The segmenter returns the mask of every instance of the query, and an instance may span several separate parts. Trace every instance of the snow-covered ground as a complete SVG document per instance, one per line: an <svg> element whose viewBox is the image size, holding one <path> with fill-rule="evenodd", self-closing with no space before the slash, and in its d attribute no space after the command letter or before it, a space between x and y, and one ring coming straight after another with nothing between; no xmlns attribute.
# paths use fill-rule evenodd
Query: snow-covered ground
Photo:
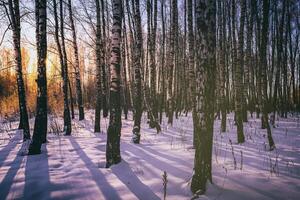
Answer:
<svg viewBox="0 0 300 200"><path fill-rule="evenodd" d="M168 126L165 120L162 126L162 133L157 135L155 129L149 129L144 116L143 121L141 143L138 145L131 143L131 134L133 123L132 119L122 121L122 131L121 146L122 162L108 169L104 168L105 164L105 156L106 134L102 133L93 133L93 112L89 111L86 115L86 120L79 122L73 121L73 135L68 137L52 133L48 135L48 143L42 146L42 155L28 156L22 156L27 144L22 144L21 132L16 131L17 122L9 123L0 122L0 199L110 199L163 199L164 195L162 173L167 172L167 184L166 199L190 199L192 195L189 190L189 182L191 178L193 169L194 151L191 147L192 141L192 116L182 116L174 122L173 128ZM220 133L220 121L216 120L215 125L213 153L213 185L209 185L207 193L198 199L226 199L230 200L239 199L299 199L300 195L300 122L299 117L291 116L287 119L280 119L276 121L278 127L272 130L277 149L271 152L267 151L268 147L267 139L265 130L260 129L260 120L249 118L249 122L244 124L246 142L242 145L236 144L236 128L233 121L233 115L228 115L227 133ZM49 116L49 130L51 131L62 124L62 121ZM102 119L102 130L106 132L108 124L108 119Z"/></svg>

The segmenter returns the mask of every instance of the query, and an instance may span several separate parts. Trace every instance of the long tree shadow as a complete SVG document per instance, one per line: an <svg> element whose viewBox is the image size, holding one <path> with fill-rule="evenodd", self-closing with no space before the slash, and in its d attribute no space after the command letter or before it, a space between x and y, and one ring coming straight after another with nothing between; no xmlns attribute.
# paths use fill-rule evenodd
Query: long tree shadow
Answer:
<svg viewBox="0 0 300 200"><path fill-rule="evenodd" d="M6 199L9 193L10 189L14 182L14 179L17 173L20 168L24 158L25 157L21 156L20 155L23 150L23 148L21 147L18 152L10 167L5 176L0 184L0 199ZM25 145L25 143L22 144Z"/></svg>
<svg viewBox="0 0 300 200"><path fill-rule="evenodd" d="M179 163L186 164L187 160L182 159L178 157L175 157L171 155L164 153L158 151L153 149L154 148L148 147L151 146L147 144L143 144L142 146L141 144L141 148L145 151L147 151L152 154L156 155L160 157L162 157L171 161Z"/></svg>
<svg viewBox="0 0 300 200"><path fill-rule="evenodd" d="M107 182L106 178L90 159L86 154L81 148L80 146L74 138L70 137L69 140L74 149L77 153L81 159L85 164L87 168L90 172L94 181L95 181L98 187L102 192L105 197L105 199L112 199L116 200L121 199L116 190Z"/></svg>
<svg viewBox="0 0 300 200"><path fill-rule="evenodd" d="M25 168L25 183L23 197L25 199L50 199L51 187L49 171L48 154L46 146L46 144L42 144L42 153L38 155L31 155L27 157L27 160Z"/></svg>
<svg viewBox="0 0 300 200"><path fill-rule="evenodd" d="M160 181L161 179L161 174L158 173L163 173L163 171L166 171L169 175L169 170L163 167L164 165L159 168L160 164L154 165L146 159L143 159L143 157L140 157L136 155L129 151L124 151L122 152L123 158L125 158L129 163L133 163L134 166L143 166L142 171L147 171L147 176L149 177L157 180L157 177ZM174 174L170 173L173 176L177 178L181 178L183 182L182 183L174 182L173 178L169 178L168 181L168 183L172 185L176 185L176 187L181 187L182 184L187 181L190 177L191 176L187 176L183 177L181 173L177 171L176 176ZM177 195L182 196L183 194L181 190L173 190L173 189L170 191L168 191L168 195ZM161 183L161 189L163 185Z"/></svg>
<svg viewBox="0 0 300 200"><path fill-rule="evenodd" d="M234 182L244 187L254 191L259 194L268 198L273 199L294 199L294 196L293 198L287 197L292 194L288 193L286 193L284 192L286 188L281 188L283 192L282 195L283 196L278 196L278 194L275 194L276 190L274 187L274 189L266 188L263 187L263 184L267 184L267 180L265 183L257 183L258 182L257 180L251 181L252 180L244 181L239 178L229 177L230 181ZM290 189L291 186L293 187L297 189L291 191L299 191L299 187L294 185L288 186ZM262 187L259 187L259 185L253 186L254 181L257 184L261 184ZM264 180L261 178L257 178L256 176L256 179L260 180ZM249 180L249 177L248 178Z"/></svg>
<svg viewBox="0 0 300 200"><path fill-rule="evenodd" d="M141 160L145 160L146 162L150 164L154 167L163 171L164 171L167 169L168 169L168 173L171 174L176 177L179 174L184 175L182 176L188 177L191 175L190 173L184 170L179 168L172 165L163 158L165 157L158 157L160 156L155 157L148 152L144 150L138 145L134 144L122 143L123 148L135 155L141 159Z"/></svg>
<svg viewBox="0 0 300 200"><path fill-rule="evenodd" d="M126 161L122 160L123 161L119 164L111 168L113 173L125 184L134 195L140 199L145 199L153 200L157 199L158 200L160 199L149 187L142 183L132 170L129 165Z"/></svg>
<svg viewBox="0 0 300 200"><path fill-rule="evenodd" d="M19 135L20 134L16 133L13 138L11 138L7 145L3 148L1 149L0 154L0 167L3 166L4 163L9 154L17 145L19 141L20 140Z"/></svg>

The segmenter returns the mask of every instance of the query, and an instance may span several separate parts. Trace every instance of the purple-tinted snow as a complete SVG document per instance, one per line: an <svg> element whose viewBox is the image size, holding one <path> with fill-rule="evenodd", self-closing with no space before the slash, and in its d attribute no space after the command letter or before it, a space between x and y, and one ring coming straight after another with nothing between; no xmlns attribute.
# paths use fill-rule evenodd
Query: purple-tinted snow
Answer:
<svg viewBox="0 0 300 200"><path fill-rule="evenodd" d="M154 129L148 129L145 116L143 119L141 144L137 145L130 142L133 123L131 119L123 120L121 146L122 162L108 169L104 168L105 164L105 154L107 119L102 119L102 129L104 133L93 133L93 112L91 111L86 114L86 120L79 122L75 120L73 124L73 136L60 136L49 133L48 138L48 143L42 147L42 154L33 156L23 156L27 144L21 142L21 132L9 129L18 127L16 122L10 126L0 121L0 199L112 199L163 199L163 185L162 176L163 172L167 171L167 199L190 199L192 195L189 190L189 182L192 175L193 167L194 151L191 147L192 141L192 119L190 115L181 117L174 121L174 126L169 128L165 120L162 126L162 133L157 135ZM229 115L227 122L227 133L220 133L220 121L216 120L215 125L213 155L213 185L209 185L206 195L200 196L199 199L226 199L230 200L239 199L297 199L300 195L300 123L299 116L291 116L287 119L280 119L276 121L277 128L272 129L277 149L269 153L265 130L260 129L260 120L253 118L249 118L249 122L244 124L246 142L241 145L236 144L236 128L233 121L233 115ZM50 116L49 125L55 121ZM58 120L57 124L62 124L62 120Z"/></svg>

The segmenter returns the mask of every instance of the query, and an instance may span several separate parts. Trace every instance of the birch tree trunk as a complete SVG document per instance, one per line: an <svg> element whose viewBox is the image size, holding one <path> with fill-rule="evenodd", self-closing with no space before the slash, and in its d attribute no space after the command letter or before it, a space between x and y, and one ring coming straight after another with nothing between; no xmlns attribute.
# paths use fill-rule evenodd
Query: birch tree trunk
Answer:
<svg viewBox="0 0 300 200"><path fill-rule="evenodd" d="M59 28L58 19L57 8L57 4L56 0L53 0L53 7L54 17L55 25L54 23L55 32L54 37L55 35L55 40L57 47L58 55L59 55L61 71L61 75L64 82L64 64L64 58L62 50L61 43L59 37ZM65 109L64 112L64 122L66 125L65 116ZM65 83L63 83L63 91L65 88ZM65 99L65 92L64 94L64 101ZM64 108L65 106L65 101L64 103Z"/></svg>
<svg viewBox="0 0 300 200"><path fill-rule="evenodd" d="M105 119L108 115L108 106L107 99L108 95L107 88L107 67L106 67L108 62L106 60L107 55L106 52L107 47L106 44L107 37L106 32L106 26L104 5L104 1L102 0L100 0L100 2L102 14L101 13L102 19L102 46L101 50L102 56L103 61L101 67L102 73L101 77L102 85L102 102L103 116ZM108 25L109 28L109 23L107 23ZM107 1L106 4L107 6Z"/></svg>
<svg viewBox="0 0 300 200"><path fill-rule="evenodd" d="M168 82L167 97L168 107L167 111L168 117L168 123L171 124L173 123L174 105L174 78L175 58L175 54L177 41L176 40L178 32L178 13L177 0L172 0L171 3L171 16L170 43L170 50L168 58Z"/></svg>
<svg viewBox="0 0 300 200"><path fill-rule="evenodd" d="M191 96L191 101L188 101L192 103L192 104L193 126L196 127L198 122L197 119L196 107L195 90L195 83L196 85L195 78L195 65L194 56L195 52L194 37L193 15L193 2L192 0L188 0L187 4L188 8L187 7L188 23L188 43L189 61L188 59L189 65L189 73L190 79L189 88ZM193 145L195 148L197 143L196 141L197 137L196 136L196 130L194 127L193 136Z"/></svg>
<svg viewBox="0 0 300 200"><path fill-rule="evenodd" d="M20 21L19 0L10 0L8 1L9 9L8 17L11 24L12 30L13 39L14 53L14 61L16 66L17 78L17 87L19 104L20 114L20 121L19 128L24 130L23 131L23 141L30 139L30 131L28 118L27 107L25 90L23 77L22 66L21 44L20 40L21 40L20 36L21 32Z"/></svg>
<svg viewBox="0 0 300 200"><path fill-rule="evenodd" d="M196 28L196 47L198 60L196 66L196 114L195 133L197 138L196 141L195 151L194 172L191 183L191 191L195 194L203 194L206 190L206 184L208 180L212 183L211 166L213 131L215 95L215 84L216 62L216 48L215 50L216 42L216 2L213 0L196 0L195 8Z"/></svg>
<svg viewBox="0 0 300 200"><path fill-rule="evenodd" d="M247 107L250 111L252 116L254 102L253 93L254 82L253 63L254 65L252 58L252 50L253 30L253 24L254 18L253 5L252 1L248 4L250 8L251 9L248 9L248 13L247 27L246 52L246 56L245 75L245 82L246 86L244 87L245 97L247 99L247 103L248 103ZM251 73L251 77L250 75Z"/></svg>
<svg viewBox="0 0 300 200"><path fill-rule="evenodd" d="M164 12L165 6L164 8L165 2L165 0L161 0L161 14L162 32L162 36L161 53L161 86L160 99L161 97L160 106L160 120L159 118L160 124L162 123L163 111L164 107L165 108L164 104L165 106L165 16Z"/></svg>
<svg viewBox="0 0 300 200"><path fill-rule="evenodd" d="M236 123L237 125L238 123L236 122L237 118L237 113L235 109L236 101L236 70L238 63L237 47L236 36L236 14L235 16L236 10L236 4L235 0L232 0L231 3L231 27L232 39L231 37L232 45L232 84L232 97L233 105L235 112L234 119Z"/></svg>
<svg viewBox="0 0 300 200"><path fill-rule="evenodd" d="M60 0L60 26L61 44L61 48L63 59L62 73L63 83L64 104L64 127L65 135L71 135L71 121L69 105L69 97L68 92L69 84L68 86L69 81L68 74L68 65L66 49L65 45L64 28L64 22L63 3L64 3L63 0Z"/></svg>
<svg viewBox="0 0 300 200"><path fill-rule="evenodd" d="M219 12L218 15L219 35L219 50L220 60L219 58L220 65L219 69L220 77L220 108L222 117L221 124L221 130L222 132L226 132L226 111L225 92L225 78L226 80L225 73L225 35L224 37L225 31L222 29L225 29L225 27L222 27L226 24L222 21L224 21L222 14L222 1L219 0L218 3L218 8Z"/></svg>
<svg viewBox="0 0 300 200"><path fill-rule="evenodd" d="M36 114L33 135L28 154L30 155L35 154L40 154L41 150L41 143L46 142L47 126L47 88L46 67L47 45L47 34L46 30L47 20L47 2L42 0L35 0L35 5L36 27L36 35L37 57L37 69L38 73L37 78L37 95Z"/></svg>
<svg viewBox="0 0 300 200"><path fill-rule="evenodd" d="M106 158L106 167L110 167L111 165L119 163L121 161L120 148L121 124L121 107L120 84L121 78L120 73L121 68L120 51L122 20L122 4L121 0L112 0L113 22L112 26L111 39L111 49L110 72L110 117L109 126L107 132Z"/></svg>
<svg viewBox="0 0 300 200"><path fill-rule="evenodd" d="M68 87L70 95L70 107L71 115L71 119L74 119L75 118L74 107L73 94L72 92L71 81L69 77L69 76L67 77L68 81Z"/></svg>
<svg viewBox="0 0 300 200"><path fill-rule="evenodd" d="M150 33L148 33L148 37L150 37L149 49L150 63L150 101L152 113L153 117L150 118L150 127L155 127L155 123L157 122L158 115L157 102L156 81L156 53L156 39L157 19L157 1L159 0L153 0L155 1L150 4L151 8L150 10L151 12L151 22L147 24L151 24L150 29ZM154 6L152 6L152 3L154 3ZM148 0L149 3L150 0ZM155 122L153 122L154 119Z"/></svg>
<svg viewBox="0 0 300 200"><path fill-rule="evenodd" d="M267 34L269 22L269 10L270 4L269 0L263 0L263 15L262 30L260 48L260 62L262 85L262 97L261 95L262 101L262 108L263 120L265 124L267 129L267 133L270 150L272 150L275 148L275 144L273 140L271 131L268 118L268 112L267 107L268 103L267 94L267 81L266 72L267 60L266 56L267 48L268 34Z"/></svg>
<svg viewBox="0 0 300 200"><path fill-rule="evenodd" d="M132 141L137 144L140 142L140 128L142 113L142 85L141 68L142 66L141 61L143 45L142 32L141 22L140 9L140 5L139 0L134 0L134 5L135 9L134 14L134 22L136 30L135 29L136 34L136 38L134 48L134 87L134 100L133 98L134 104L134 120L133 135Z"/></svg>
<svg viewBox="0 0 300 200"><path fill-rule="evenodd" d="M101 116L101 110L102 90L102 84L104 83L101 83L101 73L102 69L101 68L104 63L104 59L102 51L103 48L101 38L101 21L100 8L100 4L99 0L95 0L96 6L96 88L97 94L96 99L95 118L94 132L100 132L101 130L100 124Z"/></svg>
<svg viewBox="0 0 300 200"><path fill-rule="evenodd" d="M237 135L238 143L243 143L245 140L243 130L243 118L242 114L243 110L243 102L242 104L243 98L243 75L244 55L243 51L244 37L244 24L245 18L246 4L246 0L241 0L241 7L240 24L240 28L238 38L239 38L238 57L238 65L235 66L235 94L235 115L237 127ZM233 6L233 10L235 10L234 5ZM232 4L234 4L234 0L233 0Z"/></svg>
<svg viewBox="0 0 300 200"><path fill-rule="evenodd" d="M72 32L72 44L74 52L75 62L75 67L74 65L75 71L76 89L77 101L79 113L79 120L83 120L84 118L84 110L82 92L81 82L80 69L79 58L77 41L77 37L74 23L73 16L72 5L71 0L68 0L68 8L69 12L70 24Z"/></svg>
<svg viewBox="0 0 300 200"><path fill-rule="evenodd" d="M283 64L282 59L283 55L283 31L284 27L286 6L286 1L284 0L282 6L282 14L280 19L279 26L277 32L277 41L276 45L277 55L276 65L275 74L274 93L273 98L273 117L275 118L276 113L278 105L276 104L279 102L278 99L280 76L280 69L281 69ZM273 126L275 126L275 119L272 119ZM277 8L275 11L276 17L277 19Z"/></svg>

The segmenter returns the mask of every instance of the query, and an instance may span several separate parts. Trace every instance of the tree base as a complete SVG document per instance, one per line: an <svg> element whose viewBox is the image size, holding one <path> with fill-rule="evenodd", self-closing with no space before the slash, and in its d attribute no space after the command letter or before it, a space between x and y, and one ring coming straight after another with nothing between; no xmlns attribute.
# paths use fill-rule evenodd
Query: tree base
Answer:
<svg viewBox="0 0 300 200"><path fill-rule="evenodd" d="M117 157L112 161L111 162L107 162L105 167L108 168L113 165L116 164L120 163L121 161L121 157L119 156Z"/></svg>
<svg viewBox="0 0 300 200"><path fill-rule="evenodd" d="M272 151L276 149L276 146L275 145L271 145L269 149L269 151Z"/></svg>
<svg viewBox="0 0 300 200"><path fill-rule="evenodd" d="M29 147L28 154L29 155L34 155L41 154L41 149L32 143L31 143Z"/></svg>
<svg viewBox="0 0 300 200"><path fill-rule="evenodd" d="M140 142L140 128L138 127L134 127L133 130L132 142L136 144L139 144Z"/></svg>
<svg viewBox="0 0 300 200"><path fill-rule="evenodd" d="M198 180L195 176L194 178L195 174L192 178L191 185L191 190L194 195L194 196L198 196L204 194L206 190L206 185L200 182L200 180Z"/></svg>

